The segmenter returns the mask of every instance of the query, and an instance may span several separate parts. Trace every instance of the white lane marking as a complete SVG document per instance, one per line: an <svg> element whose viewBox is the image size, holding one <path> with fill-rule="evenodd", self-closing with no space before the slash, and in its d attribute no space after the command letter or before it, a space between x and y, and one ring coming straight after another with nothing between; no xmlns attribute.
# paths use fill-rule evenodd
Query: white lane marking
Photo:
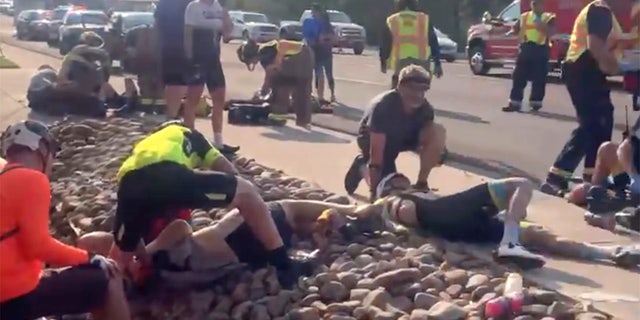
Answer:
<svg viewBox="0 0 640 320"><path fill-rule="evenodd" d="M335 77L335 80L349 82L365 84L372 85L379 85L383 86L387 85L387 84L379 82L375 82L357 79L347 78L339 77Z"/></svg>

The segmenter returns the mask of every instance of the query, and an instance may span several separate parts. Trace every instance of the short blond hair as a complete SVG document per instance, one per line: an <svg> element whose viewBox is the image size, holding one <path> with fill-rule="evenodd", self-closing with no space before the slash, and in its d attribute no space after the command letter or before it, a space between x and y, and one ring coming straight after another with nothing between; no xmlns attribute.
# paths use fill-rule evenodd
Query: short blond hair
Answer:
<svg viewBox="0 0 640 320"><path fill-rule="evenodd" d="M430 83L432 78L431 73L421 66L415 64L411 64L401 69L398 75L398 83L401 83L409 81L425 82Z"/></svg>

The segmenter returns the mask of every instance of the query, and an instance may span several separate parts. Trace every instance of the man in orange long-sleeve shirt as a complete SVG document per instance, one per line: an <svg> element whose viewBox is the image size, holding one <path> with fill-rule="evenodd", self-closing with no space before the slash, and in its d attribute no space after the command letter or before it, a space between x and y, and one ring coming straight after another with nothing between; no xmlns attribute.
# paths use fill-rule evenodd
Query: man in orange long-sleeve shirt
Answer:
<svg viewBox="0 0 640 320"><path fill-rule="evenodd" d="M50 236L49 229L50 187L48 178L58 146L45 125L35 121L23 121L8 127L0 138L0 149L7 162L0 170L0 313L3 319L20 320L34 319L45 316L59 316L92 312L95 319L128 320L130 316L122 285L122 279L113 261L106 258L62 243ZM57 267L71 267L43 275L44 263Z"/></svg>

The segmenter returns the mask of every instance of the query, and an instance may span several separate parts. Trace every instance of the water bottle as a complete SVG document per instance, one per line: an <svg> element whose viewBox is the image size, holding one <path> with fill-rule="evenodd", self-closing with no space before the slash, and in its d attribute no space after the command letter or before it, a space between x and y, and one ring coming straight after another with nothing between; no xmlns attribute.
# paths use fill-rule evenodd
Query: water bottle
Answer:
<svg viewBox="0 0 640 320"><path fill-rule="evenodd" d="M523 305L523 279L521 275L517 273L510 273L507 278L504 291L503 296L492 299L485 306L485 317L490 318L498 318L509 315L509 316L518 314Z"/></svg>

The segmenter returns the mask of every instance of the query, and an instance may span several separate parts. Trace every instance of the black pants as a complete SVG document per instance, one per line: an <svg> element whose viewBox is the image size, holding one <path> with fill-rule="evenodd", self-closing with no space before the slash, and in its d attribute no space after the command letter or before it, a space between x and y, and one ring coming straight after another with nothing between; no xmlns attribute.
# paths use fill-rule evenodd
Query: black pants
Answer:
<svg viewBox="0 0 640 320"><path fill-rule="evenodd" d="M515 68L512 77L512 87L510 95L510 101L515 102L522 102L525 88L528 81L532 81L531 89L530 102L542 102L544 98L548 69L549 51L548 47L536 45L531 43L526 43L521 46L520 52L517 58Z"/></svg>
<svg viewBox="0 0 640 320"><path fill-rule="evenodd" d="M174 162L165 161L149 165L126 173L120 181L117 197L117 207L113 231L115 241L121 250L128 252L132 252L144 235L148 234L152 224L157 216L173 211L170 209L207 209L225 207L229 205L234 199L237 186L237 178L232 174L210 171L196 171Z"/></svg>
<svg viewBox="0 0 640 320"><path fill-rule="evenodd" d="M584 165L586 174L590 174L595 166L597 151L602 143L611 140L613 124L613 106L610 96L610 90L606 81L606 76L597 70L583 67L573 63L567 63L562 67L565 75L565 83L578 118L578 127L572 131L569 139L558 156L554 164L554 168L567 173L573 173L579 164L583 157L585 157Z"/></svg>

